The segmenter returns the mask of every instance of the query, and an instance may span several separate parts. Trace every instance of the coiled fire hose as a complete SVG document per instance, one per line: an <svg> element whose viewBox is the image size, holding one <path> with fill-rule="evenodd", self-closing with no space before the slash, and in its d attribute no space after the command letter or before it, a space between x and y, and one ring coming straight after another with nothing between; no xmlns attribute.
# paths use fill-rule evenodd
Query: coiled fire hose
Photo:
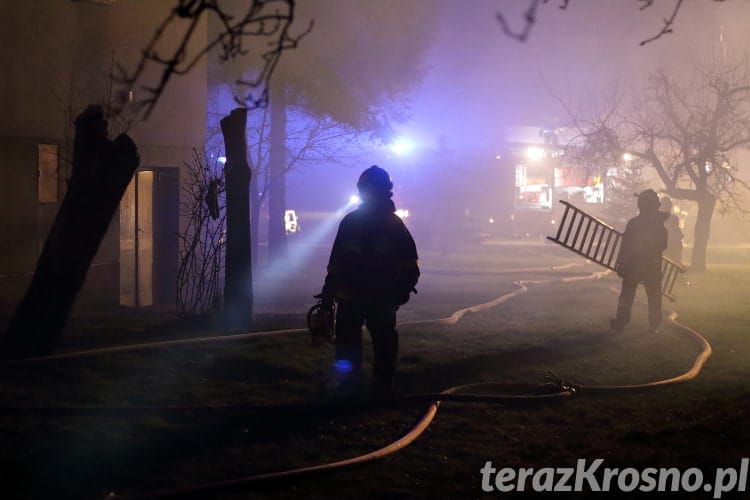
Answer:
<svg viewBox="0 0 750 500"><path fill-rule="evenodd" d="M666 320L697 343L701 350L689 370L675 377L647 383L627 385L572 385L553 376L545 386L540 386L536 392L524 394L478 394L465 392L509 385L492 382L463 385L449 388L440 393L417 394L401 396L397 400L425 401L429 403L425 412L413 427L402 437L386 446L366 454L339 461L299 468L220 481L214 481L182 488L155 491L139 494L118 494L114 492L107 493L105 498L136 499L178 497L232 488L269 481L320 473L353 466L379 459L403 449L419 437L434 420L441 402L456 401L500 404L539 403L562 401L581 394L651 388L689 381L697 376L712 352L710 344L700 333L678 322L676 312L671 311ZM119 352L152 349L181 345L233 341L294 333L303 333L307 329L290 329L274 331L240 334L231 336L209 337L118 346L65 353L2 363L7 364L35 363L63 359L85 357ZM455 324L468 313L476 313L490 309L528 291L527 285L541 285L601 279L612 271L601 271L582 276L545 280L515 281L516 289L491 301L461 309L444 318L402 322L398 325L437 324ZM124 411L176 409L194 409L207 407L172 406L160 407L119 408ZM69 411L112 411L118 408L60 408ZM534 270L554 270L573 266L567 265L556 268L546 267ZM0 408L0 411L17 410L22 408ZM243 408L212 406L211 409L232 408Z"/></svg>

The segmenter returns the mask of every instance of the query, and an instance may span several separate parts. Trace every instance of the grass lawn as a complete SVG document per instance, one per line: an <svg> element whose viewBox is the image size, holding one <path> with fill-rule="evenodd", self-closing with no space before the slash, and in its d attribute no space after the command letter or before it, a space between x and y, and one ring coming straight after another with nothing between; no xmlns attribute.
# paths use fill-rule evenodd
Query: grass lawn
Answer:
<svg viewBox="0 0 750 500"><path fill-rule="evenodd" d="M111 354L18 366L0 366L1 406L46 408L0 411L0 490L3 498L102 498L106 492L137 493L304 466L351 457L384 446L406 432L424 412L425 404L375 404L343 401L330 394L327 384L332 348L312 348L304 335L283 335L274 337ZM431 427L413 445L385 459L347 470L207 495L199 498L482 497L480 468L490 459L496 467L573 467L578 459L603 458L609 467L700 467L710 480L716 467L738 467L741 458L749 456L750 372L750 266L714 266L708 274L690 276L690 285L677 287L678 303L664 305L675 308L681 322L705 334L714 352L696 381L649 390L593 395L584 390L570 401L524 409L483 404L444 403ZM455 385L486 381L541 383L548 370L582 384L628 384L668 378L688 370L699 348L675 327L666 326L661 336L646 335L646 306L637 304L629 330L618 336L606 329L616 303L616 276L594 281L529 286L528 292L487 311L468 315L455 325L402 325L398 393L435 392ZM483 246L466 255L424 255L420 291L400 313L401 321L437 318L512 291L515 280L541 280L583 275L600 269L590 264L555 271L548 268L582 260L552 245ZM163 317L122 317L113 325L106 317L72 322L63 345L67 349L167 338L216 334L211 324L166 322ZM305 300L321 285L315 273L287 288L288 302L260 303L261 330L302 326ZM124 410L120 408L173 405L234 405L246 408Z"/></svg>

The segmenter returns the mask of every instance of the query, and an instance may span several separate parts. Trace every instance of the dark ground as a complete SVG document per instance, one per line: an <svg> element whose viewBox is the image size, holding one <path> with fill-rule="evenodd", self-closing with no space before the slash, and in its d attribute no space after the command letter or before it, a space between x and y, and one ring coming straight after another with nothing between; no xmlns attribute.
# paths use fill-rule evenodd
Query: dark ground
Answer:
<svg viewBox="0 0 750 500"><path fill-rule="evenodd" d="M100 498L107 492L133 493L233 478L346 458L384 446L408 430L423 413L425 404L400 405L344 402L331 393L327 369L332 360L330 348L313 349L304 335L286 335L249 341L195 345L105 355L39 364L1 367L0 460L2 498ZM706 335L715 352L694 382L658 389L597 396L581 394L570 402L531 408L504 408L496 405L445 403L427 432L408 448L385 459L353 469L266 485L197 496L201 498L482 497L480 468L490 459L497 466L572 466L578 458L604 458L607 466L701 467L710 479L716 467L738 466L740 458L750 455L748 365L750 342L747 337L750 284L747 266L714 266L709 274L691 276L691 285L678 288L680 320ZM609 289L618 282L611 277L600 281L530 287L529 292L488 311L469 315L454 326L420 325L402 326L398 393L439 391L453 385L484 381L541 383L548 369L584 384L635 383L669 377L687 370L698 351L694 343L670 326L659 337L645 336L645 307L640 307L627 333L615 337L605 328L617 298ZM513 289L512 281L582 275L598 269L591 265L559 271L507 270L557 265L577 259L549 245L481 247L468 255L424 255L420 293L400 312L403 320L443 317L460 308L492 299ZM163 311L145 311L135 315L125 311L87 313L70 322L62 350L218 333L210 322L176 322ZM259 300L258 330L303 326L303 314L319 279L315 270L285 284L285 302ZM167 409L168 405L247 406L233 409Z"/></svg>

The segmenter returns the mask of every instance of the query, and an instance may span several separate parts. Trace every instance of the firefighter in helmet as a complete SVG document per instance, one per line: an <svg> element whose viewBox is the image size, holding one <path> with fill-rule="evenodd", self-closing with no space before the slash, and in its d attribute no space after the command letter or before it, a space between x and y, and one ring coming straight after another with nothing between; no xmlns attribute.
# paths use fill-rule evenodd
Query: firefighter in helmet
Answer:
<svg viewBox="0 0 750 500"><path fill-rule="evenodd" d="M637 196L639 214L628 221L621 243L616 266L618 274L623 280L618 302L616 318L612 319L610 323L611 328L617 332L622 332L630 319L631 310L638 284L644 283L648 301L650 332L657 333L662 320L661 271L662 253L667 247L667 231L664 225L667 214L659 211L660 202L657 193L651 189L646 189Z"/></svg>
<svg viewBox="0 0 750 500"><path fill-rule="evenodd" d="M362 204L344 217L339 226L328 263L327 274L321 295L324 305L332 306L335 300L338 305L336 314L335 369L343 387L353 387L359 384L362 365L362 325L366 326L371 336L374 356L373 375L376 391L380 393L392 393L398 349L398 334L395 328L397 309L407 302L419 278L418 257L415 242L403 222L395 213L395 205L391 199L393 185L387 171L377 166L371 166L362 173L357 184Z"/></svg>

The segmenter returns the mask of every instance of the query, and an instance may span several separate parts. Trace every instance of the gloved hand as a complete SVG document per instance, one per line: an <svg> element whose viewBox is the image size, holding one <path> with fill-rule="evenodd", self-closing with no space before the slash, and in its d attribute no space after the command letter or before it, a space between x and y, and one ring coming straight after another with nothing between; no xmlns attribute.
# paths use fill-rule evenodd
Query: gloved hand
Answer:
<svg viewBox="0 0 750 500"><path fill-rule="evenodd" d="M398 306L399 305L403 305L407 303L409 301L411 292L417 293L417 292L416 288L412 288L407 291L403 291L396 295L395 299Z"/></svg>
<svg viewBox="0 0 750 500"><path fill-rule="evenodd" d="M333 308L334 306L334 298L322 292L318 294L313 297L317 299L321 302L321 305L325 308Z"/></svg>

